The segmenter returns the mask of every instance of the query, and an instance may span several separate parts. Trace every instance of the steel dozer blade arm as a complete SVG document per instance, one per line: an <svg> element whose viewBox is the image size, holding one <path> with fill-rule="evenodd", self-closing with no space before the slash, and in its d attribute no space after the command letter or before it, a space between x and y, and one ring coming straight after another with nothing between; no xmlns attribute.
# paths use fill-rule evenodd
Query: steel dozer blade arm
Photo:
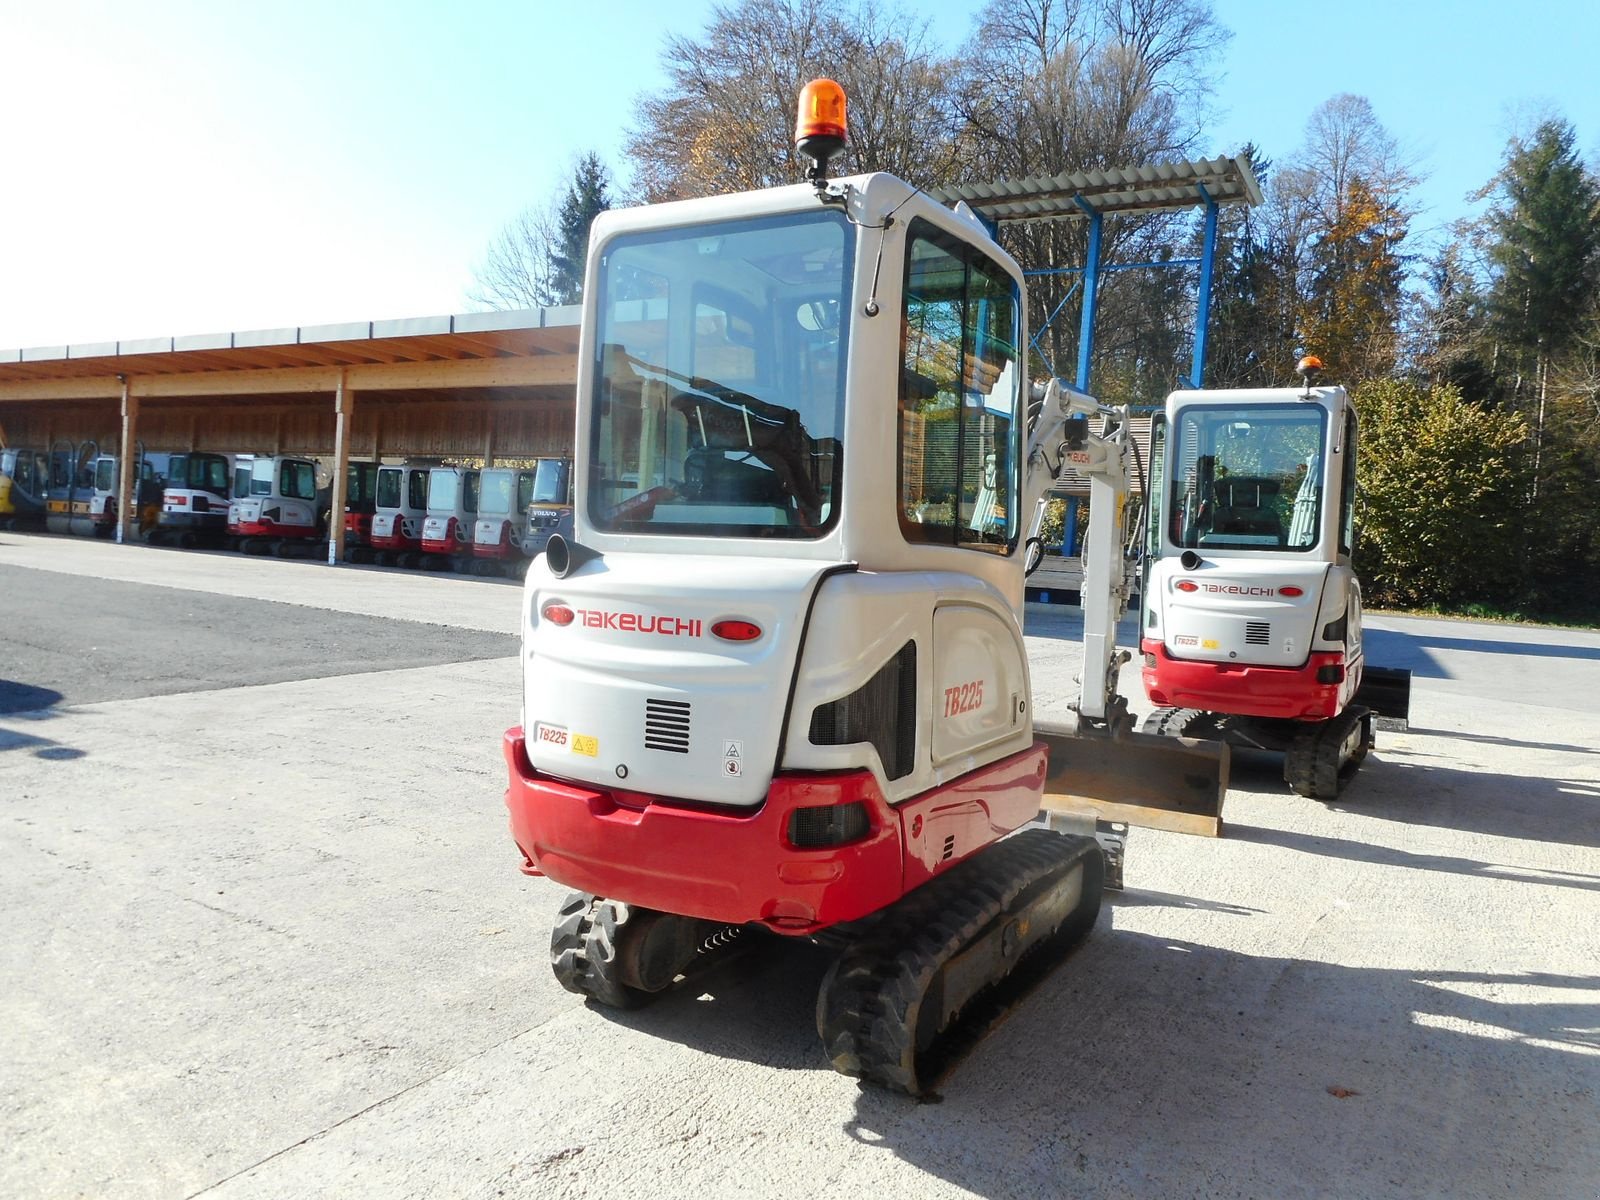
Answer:
<svg viewBox="0 0 1600 1200"><path fill-rule="evenodd" d="M1222 836L1222 808L1228 784L1230 749L1226 743L1127 731L1114 735L1035 721L1034 735L1050 747L1042 809L1089 815L1095 819L1210 837Z"/></svg>
<svg viewBox="0 0 1600 1200"><path fill-rule="evenodd" d="M1411 673L1409 669L1376 667L1369 664L1363 667L1361 683L1352 703L1373 710L1380 719L1380 727L1393 730L1409 729L1409 707L1411 687Z"/></svg>

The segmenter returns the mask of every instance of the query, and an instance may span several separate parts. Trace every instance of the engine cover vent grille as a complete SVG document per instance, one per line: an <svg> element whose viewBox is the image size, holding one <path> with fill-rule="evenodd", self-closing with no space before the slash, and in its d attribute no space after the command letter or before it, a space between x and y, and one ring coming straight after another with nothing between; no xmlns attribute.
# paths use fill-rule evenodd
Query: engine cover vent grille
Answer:
<svg viewBox="0 0 1600 1200"><path fill-rule="evenodd" d="M817 706L813 713L808 739L815 745L844 745L867 742L877 750L888 778L897 779L909 774L915 765L916 705L916 645L909 640L875 675L851 695Z"/></svg>
<svg viewBox="0 0 1600 1200"><path fill-rule="evenodd" d="M1245 626L1245 643L1251 645L1265 645L1270 644L1271 628L1269 622L1247 622Z"/></svg>
<svg viewBox="0 0 1600 1200"><path fill-rule="evenodd" d="M690 702L647 698L645 709L645 724L644 747L648 749L684 754L689 753L691 709Z"/></svg>

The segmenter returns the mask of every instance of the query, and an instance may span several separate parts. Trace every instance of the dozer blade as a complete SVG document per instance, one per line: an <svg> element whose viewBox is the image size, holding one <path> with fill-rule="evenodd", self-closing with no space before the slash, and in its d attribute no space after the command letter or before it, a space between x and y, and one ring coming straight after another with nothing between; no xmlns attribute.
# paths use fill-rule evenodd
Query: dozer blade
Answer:
<svg viewBox="0 0 1600 1200"><path fill-rule="evenodd" d="M1049 745L1049 757L1042 806L1045 810L1091 815L1097 819L1177 832L1216 837L1222 834L1222 807L1228 785L1230 750L1226 743L1129 731L1119 734L1081 733L1065 725L1034 723L1035 737Z"/></svg>
<svg viewBox="0 0 1600 1200"><path fill-rule="evenodd" d="M1361 683L1352 703L1373 710L1380 719L1380 728L1404 730L1409 728L1409 708L1411 684L1411 672L1406 669L1376 667L1364 664Z"/></svg>

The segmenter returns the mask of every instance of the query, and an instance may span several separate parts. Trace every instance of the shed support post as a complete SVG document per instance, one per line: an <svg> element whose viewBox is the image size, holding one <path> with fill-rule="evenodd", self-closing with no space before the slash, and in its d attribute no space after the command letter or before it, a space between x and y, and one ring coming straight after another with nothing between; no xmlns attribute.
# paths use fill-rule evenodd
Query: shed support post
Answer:
<svg viewBox="0 0 1600 1200"><path fill-rule="evenodd" d="M137 515L137 483L134 460L137 444L138 399L132 393L131 384L124 376L121 382L121 440L119 456L119 476L117 494L116 544L124 544L130 537L129 517Z"/></svg>
<svg viewBox="0 0 1600 1200"><path fill-rule="evenodd" d="M1210 305L1218 222L1218 205L1202 185L1197 185L1205 203L1204 241L1197 298L1196 318L1191 386L1196 389L1202 388L1206 356Z"/></svg>
<svg viewBox="0 0 1600 1200"><path fill-rule="evenodd" d="M1082 312L1080 326L1078 365L1075 386L1082 391L1089 391L1094 329L1097 316L1097 295L1103 216L1090 208L1089 238L1083 280ZM1089 207L1079 198L1079 205Z"/></svg>
<svg viewBox="0 0 1600 1200"><path fill-rule="evenodd" d="M329 524L328 565L335 565L343 561L345 546L345 499L348 485L349 445L354 394L347 386L345 372L341 371L335 393L335 421L334 464L328 520Z"/></svg>
<svg viewBox="0 0 1600 1200"><path fill-rule="evenodd" d="M484 467L488 468L494 466L496 424L494 408L490 407L485 410L485 436L483 453Z"/></svg>

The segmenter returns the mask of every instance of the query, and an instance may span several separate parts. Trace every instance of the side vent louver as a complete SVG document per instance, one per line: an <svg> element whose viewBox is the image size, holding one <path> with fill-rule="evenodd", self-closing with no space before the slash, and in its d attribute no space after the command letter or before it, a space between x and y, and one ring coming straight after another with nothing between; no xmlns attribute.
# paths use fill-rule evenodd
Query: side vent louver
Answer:
<svg viewBox="0 0 1600 1200"><path fill-rule="evenodd" d="M645 708L645 726L644 747L648 749L684 754L689 753L691 706L689 702L647 698Z"/></svg>
<svg viewBox="0 0 1600 1200"><path fill-rule="evenodd" d="M1266 645L1270 643L1270 622L1247 622L1245 626L1245 643L1251 645Z"/></svg>
<svg viewBox="0 0 1600 1200"><path fill-rule="evenodd" d="M851 695L820 705L814 710L808 738L815 745L870 744L877 750L889 779L899 779L914 769L916 718L916 643L908 641L871 679Z"/></svg>

